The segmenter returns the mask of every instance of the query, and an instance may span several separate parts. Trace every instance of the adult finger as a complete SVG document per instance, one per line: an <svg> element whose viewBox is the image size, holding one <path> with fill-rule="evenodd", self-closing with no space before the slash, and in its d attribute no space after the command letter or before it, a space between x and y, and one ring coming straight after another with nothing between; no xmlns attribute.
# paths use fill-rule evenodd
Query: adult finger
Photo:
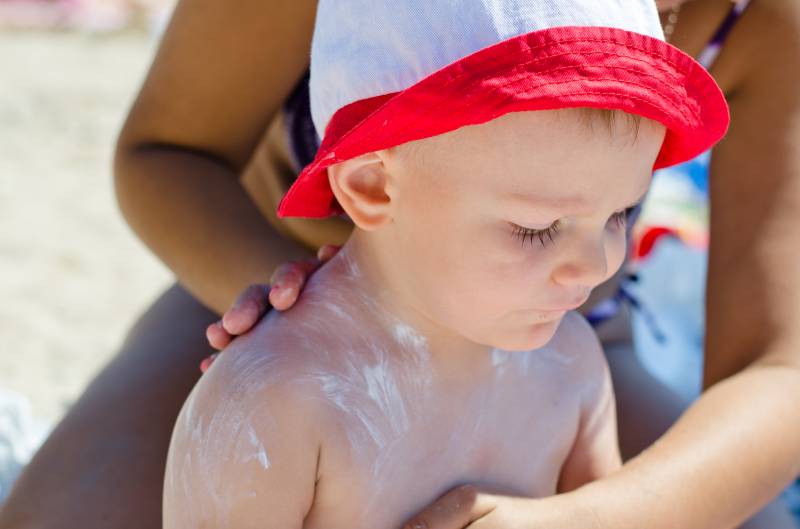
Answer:
<svg viewBox="0 0 800 529"><path fill-rule="evenodd" d="M270 279L271 289L269 296L269 301L277 310L286 310L294 304L308 277L320 264L317 259L310 259L308 260L291 262L280 265L275 271Z"/></svg>
<svg viewBox="0 0 800 529"><path fill-rule="evenodd" d="M205 358L201 363L200 368L201 372L205 373L209 369L220 353L215 353Z"/></svg>
<svg viewBox="0 0 800 529"><path fill-rule="evenodd" d="M326 262L336 255L340 250L342 246L333 245L329 244L325 244L318 249L317 255L317 259L322 263Z"/></svg>
<svg viewBox="0 0 800 529"><path fill-rule="evenodd" d="M222 350L229 344L233 337L222 327L222 320L218 320L218 321L209 325L206 330L206 336L209 343L212 347L218 350Z"/></svg>
<svg viewBox="0 0 800 529"><path fill-rule="evenodd" d="M224 314L222 320L222 326L225 331L232 335L239 335L251 329L269 308L269 302L268 298L270 285L256 284L248 287L239 296L230 308Z"/></svg>
<svg viewBox="0 0 800 529"><path fill-rule="evenodd" d="M406 523L402 529L462 529L466 527L472 522L490 513L497 505L492 495L481 493L475 485L464 485L455 488L446 493Z"/></svg>

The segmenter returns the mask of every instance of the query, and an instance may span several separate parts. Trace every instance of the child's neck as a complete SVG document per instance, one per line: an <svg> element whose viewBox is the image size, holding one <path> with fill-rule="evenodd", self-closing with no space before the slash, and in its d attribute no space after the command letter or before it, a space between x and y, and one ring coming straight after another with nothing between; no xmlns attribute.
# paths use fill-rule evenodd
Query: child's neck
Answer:
<svg viewBox="0 0 800 529"><path fill-rule="evenodd" d="M492 347L473 342L430 319L407 298L401 282L374 253L373 248L360 238L357 229L335 258L330 261L320 273L324 276L319 294L326 297L333 294L329 289L335 288L337 297L346 299L350 309L361 317L371 319L374 327L381 328L389 339L400 341L410 338L418 342L423 341L430 355L432 367L444 377L460 378L471 373L477 376L482 371L481 366L491 366Z"/></svg>

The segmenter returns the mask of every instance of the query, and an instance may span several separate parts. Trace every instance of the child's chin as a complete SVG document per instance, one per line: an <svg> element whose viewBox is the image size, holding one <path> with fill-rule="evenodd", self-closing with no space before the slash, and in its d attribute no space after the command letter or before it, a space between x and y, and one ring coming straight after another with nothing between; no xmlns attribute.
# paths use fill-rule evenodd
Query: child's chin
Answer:
<svg viewBox="0 0 800 529"><path fill-rule="evenodd" d="M498 338L492 346L499 349L507 351L517 351L522 352L540 348L545 346L554 336L563 318L560 318L555 320L542 323L532 324L520 329L519 333L507 333L503 336Z"/></svg>

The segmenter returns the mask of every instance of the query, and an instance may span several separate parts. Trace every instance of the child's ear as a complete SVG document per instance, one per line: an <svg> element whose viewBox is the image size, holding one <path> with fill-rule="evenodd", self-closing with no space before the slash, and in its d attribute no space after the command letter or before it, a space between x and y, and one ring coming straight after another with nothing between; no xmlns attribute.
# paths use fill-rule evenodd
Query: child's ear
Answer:
<svg viewBox="0 0 800 529"><path fill-rule="evenodd" d="M387 185L389 181L389 175L380 157L374 153L367 153L357 157L338 163L328 168L328 177L331 188L339 203L355 225L364 230L371 231L391 222L391 199L387 191Z"/></svg>

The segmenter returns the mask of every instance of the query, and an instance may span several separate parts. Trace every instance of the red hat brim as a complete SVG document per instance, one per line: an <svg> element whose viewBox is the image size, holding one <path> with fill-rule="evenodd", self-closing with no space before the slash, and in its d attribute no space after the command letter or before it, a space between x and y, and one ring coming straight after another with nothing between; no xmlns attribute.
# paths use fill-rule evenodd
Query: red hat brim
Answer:
<svg viewBox="0 0 800 529"><path fill-rule="evenodd" d="M541 110L575 107L589 107L621 110L660 122L668 128L665 139L653 169L671 166L691 159L710 148L724 137L729 125L729 110L722 91L712 77L695 59L662 40L617 28L568 26L536 31L509 39L478 51L448 65L402 91L357 101L341 108L332 116L315 159L304 168L279 205L277 215L319 218L342 212L329 186L326 167L362 154L445 133L467 125L483 123L512 111Z"/></svg>

